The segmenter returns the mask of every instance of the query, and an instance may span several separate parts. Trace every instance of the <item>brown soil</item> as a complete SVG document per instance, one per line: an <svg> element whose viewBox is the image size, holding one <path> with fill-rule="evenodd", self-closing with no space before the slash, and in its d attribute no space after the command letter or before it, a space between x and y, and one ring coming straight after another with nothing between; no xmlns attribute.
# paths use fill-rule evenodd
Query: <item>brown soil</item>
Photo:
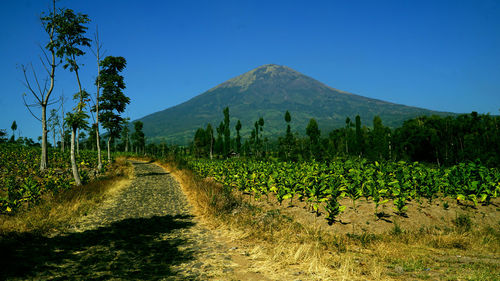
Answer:
<svg viewBox="0 0 500 281"><path fill-rule="evenodd" d="M355 208L351 199L343 198L339 203L346 208L338 217L334 224L329 226L325 218L326 214L323 205L319 208L319 215L312 210L309 203L296 200L291 205L289 200L284 200L281 206L273 196L256 199L251 195L238 192L244 199L266 209L278 209L303 224L316 226L321 229L337 234L358 234L367 233L380 234L392 232L396 224L404 231L417 231L431 229L445 230L456 228L455 220L461 215L466 215L471 219L473 227L489 227L496 228L500 227L500 198L493 199L489 205L481 205L463 204L449 198L439 198L432 201L423 198L418 202L414 200L407 203L408 208L404 215L398 215L394 208L393 202L389 201L378 207L379 218L375 214L375 205L373 201L363 198L357 199Z"/></svg>

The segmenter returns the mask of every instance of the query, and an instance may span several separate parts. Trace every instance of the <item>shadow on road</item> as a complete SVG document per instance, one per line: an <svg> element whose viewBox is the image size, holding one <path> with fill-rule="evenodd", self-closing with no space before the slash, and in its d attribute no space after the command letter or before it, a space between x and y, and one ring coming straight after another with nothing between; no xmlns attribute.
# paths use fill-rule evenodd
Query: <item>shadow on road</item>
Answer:
<svg viewBox="0 0 500 281"><path fill-rule="evenodd" d="M9 279L52 279L56 280L81 279L125 279L148 280L175 275L170 266L184 262L193 258L193 252L189 250L179 250L178 246L184 245L188 241L178 238L172 238L167 235L177 229L188 228L192 226L191 216L179 215L147 218L128 219L113 223L109 226L78 233L71 233L50 238L38 235L28 234L13 234L0 238L0 268L0 280ZM180 235L170 235L176 237Z"/></svg>
<svg viewBox="0 0 500 281"><path fill-rule="evenodd" d="M150 164L156 161L152 160L145 162L129 160L132 164L137 165L143 165Z"/></svg>
<svg viewBox="0 0 500 281"><path fill-rule="evenodd" d="M163 175L167 175L170 173L164 172L150 172L146 173L143 173L134 175L137 177L144 177L148 176Z"/></svg>

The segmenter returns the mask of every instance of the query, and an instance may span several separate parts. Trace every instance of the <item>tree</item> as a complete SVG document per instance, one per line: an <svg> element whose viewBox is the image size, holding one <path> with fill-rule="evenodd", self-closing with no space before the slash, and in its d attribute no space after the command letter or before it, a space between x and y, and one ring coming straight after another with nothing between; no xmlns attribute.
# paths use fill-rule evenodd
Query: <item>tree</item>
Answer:
<svg viewBox="0 0 500 281"><path fill-rule="evenodd" d="M93 123L91 127L89 128L88 133L87 145L88 149L95 150L96 150L96 123Z"/></svg>
<svg viewBox="0 0 500 281"><path fill-rule="evenodd" d="M311 118L306 129L306 135L309 136L310 154L311 156L316 158L320 158L320 135L321 133L318 127L318 125L315 119Z"/></svg>
<svg viewBox="0 0 500 281"><path fill-rule="evenodd" d="M216 127L217 135L217 137L215 141L215 152L220 155L224 154L224 142L223 138L224 130L224 124L221 120L218 127Z"/></svg>
<svg viewBox="0 0 500 281"><path fill-rule="evenodd" d="M123 128L121 134L121 138L123 146L124 151L127 152L128 152L129 142L129 133L130 135L129 122L130 118L125 118L123 121Z"/></svg>
<svg viewBox="0 0 500 281"><path fill-rule="evenodd" d="M26 93L23 93L23 98L24 104L33 116L42 123L42 139L40 163L40 170L43 171L48 167L47 144L47 120L46 116L47 106L51 104L50 99L51 94L54 88L55 79L56 59L55 37L56 33L56 19L60 17L56 11L55 0L52 0L52 11L49 10L48 16L42 13L40 18L44 29L48 37L49 42L45 45L45 49L49 51L50 57L42 47L43 59L40 58L42 64L48 76L42 85L40 82L32 64L30 64L36 88L31 83L27 73L28 69L25 65L20 65L24 75L24 85L36 100L33 104L28 104L25 98ZM41 118L34 115L30 108L36 106L40 106L42 111ZM47 83L50 79L50 84L47 88Z"/></svg>
<svg viewBox="0 0 500 281"><path fill-rule="evenodd" d="M223 130L224 140L223 153L226 157L227 156L231 148L230 131L230 124L229 109L227 106L223 111L224 119Z"/></svg>
<svg viewBox="0 0 500 281"><path fill-rule="evenodd" d="M291 156L292 147L294 142L294 138L292 133L291 132L291 128L290 124L291 120L291 116L288 110L287 110L284 117L286 124L287 122L287 127L285 137L283 141L284 143L284 148L285 160L289 160Z"/></svg>
<svg viewBox="0 0 500 281"><path fill-rule="evenodd" d="M133 123L135 132L132 134L131 138L132 138L136 153L140 152L142 150L144 153L145 143L145 136L142 130L143 128L143 124L141 121L137 121Z"/></svg>
<svg viewBox="0 0 500 281"><path fill-rule="evenodd" d="M345 121L346 125L345 130L345 139L346 155L349 155L349 144L350 134L349 136L351 125L351 121L349 117L347 117Z"/></svg>
<svg viewBox="0 0 500 281"><path fill-rule="evenodd" d="M288 110L287 110L284 117L286 124L287 122L287 126L286 135L291 134L291 129L290 124L291 120L291 116Z"/></svg>
<svg viewBox="0 0 500 281"><path fill-rule="evenodd" d="M84 110L86 103L84 102L78 102L76 107L73 110L73 112L68 112L66 116L65 121L66 125L71 128L71 134L70 147L71 145L70 154L70 158L72 169L73 176L75 181L75 185L80 186L82 183L79 174L78 168L76 164L75 147L76 139L75 141L77 128L87 128L88 124L87 120L88 116ZM78 101L82 100L84 101L89 97L88 92L82 91L74 95L74 99Z"/></svg>
<svg viewBox="0 0 500 281"><path fill-rule="evenodd" d="M60 133L61 145L61 151L64 152L65 148L66 141L66 137L67 131L66 133L65 128L64 119L60 124L59 129ZM61 103L61 117L63 120L65 115L64 112L64 99L65 101L64 95L61 95L60 99Z"/></svg>
<svg viewBox="0 0 500 281"><path fill-rule="evenodd" d="M86 133L84 131L80 131L78 134L78 138L83 144L83 140L84 141L86 137ZM88 129L92 128L90 127L86 128ZM85 145L84 143L83 145Z"/></svg>
<svg viewBox="0 0 500 281"><path fill-rule="evenodd" d="M11 126L11 129L13 133L12 138L13 143L15 140L15 132L17 129L17 124L15 120L14 120Z"/></svg>
<svg viewBox="0 0 500 281"><path fill-rule="evenodd" d="M262 135L264 123L264 119L260 116L259 120L254 123L254 129L252 130L250 143L251 142L253 145L256 156L261 156L261 147Z"/></svg>
<svg viewBox="0 0 500 281"><path fill-rule="evenodd" d="M264 121L263 117L260 117L258 122L258 126L257 134L258 136L260 130L260 137L259 135L257 146L258 144L258 150L262 155L262 140L268 140L263 138L263 131Z"/></svg>
<svg viewBox="0 0 500 281"><path fill-rule="evenodd" d="M373 120L372 144L371 146L372 154L372 160L382 160L388 158L388 141L387 137L388 133L388 128L384 127L381 119L379 116L375 116Z"/></svg>
<svg viewBox="0 0 500 281"><path fill-rule="evenodd" d="M356 139L356 151L358 155L359 156L363 155L364 149L364 144L363 137L361 129L361 120L359 115L357 115L355 119Z"/></svg>
<svg viewBox="0 0 500 281"><path fill-rule="evenodd" d="M97 63L97 76L95 84L97 89L96 93L95 108L95 114L96 126L95 125L96 134L95 132L98 155L98 170L100 171L102 168L102 161L100 144L99 123L99 112L100 90L101 86L100 81L100 77L101 69L100 71L101 63L101 57L100 59L102 45L100 43L98 29L96 26L96 32L94 37L95 43L95 50L91 49L96 57ZM127 130L127 137L125 149L127 152L128 148L128 126L124 126Z"/></svg>
<svg viewBox="0 0 500 281"><path fill-rule="evenodd" d="M0 143L7 141L7 137L6 139L7 134L5 130L1 129L0 130Z"/></svg>
<svg viewBox="0 0 500 281"><path fill-rule="evenodd" d="M260 132L261 136L260 134L260 139L264 138L263 137L263 131L264 121L263 117L260 117L258 123L259 121Z"/></svg>
<svg viewBox="0 0 500 281"><path fill-rule="evenodd" d="M211 145L213 141L212 137L213 133L210 124L208 124L206 130L202 128L199 128L196 132L194 137L193 146L192 146L194 154L198 157L202 157L206 156L210 153L211 147Z"/></svg>
<svg viewBox="0 0 500 281"><path fill-rule="evenodd" d="M110 147L110 143L112 139L119 137L124 121L124 119L119 115L125 111L126 105L130 103L130 98L125 96L122 91L125 87L124 79L120 74L126 66L126 60L122 57L108 56L100 62L102 69L96 82L96 84L101 84L103 90L102 95L99 101L99 107L102 112L101 116L103 128L107 129L108 133L107 149L108 155L108 162L111 162Z"/></svg>
<svg viewBox="0 0 500 281"><path fill-rule="evenodd" d="M240 120L238 120L236 125L235 128L237 133L236 140L236 150L239 154L241 150L241 140L240 131L242 127Z"/></svg>
<svg viewBox="0 0 500 281"><path fill-rule="evenodd" d="M50 115L48 121L49 125L49 129L52 133L53 139L53 144L54 148L57 147L56 136L56 132L60 125L59 115L58 114L56 109L52 109L50 112Z"/></svg>
<svg viewBox="0 0 500 281"><path fill-rule="evenodd" d="M79 72L80 67L76 59L86 53L79 48L86 47L90 47L91 40L84 36L88 28L83 25L90 21L87 15L78 13L77 15L70 9L64 9L54 17L54 24L57 31L56 39L51 43L51 47L55 49L57 57L65 61L63 67L75 73L79 90L75 97L79 98L78 104L75 108L76 111L67 115L66 121L72 129L71 146L71 163L76 185L81 185L81 182L76 164L76 160L74 148L77 129L86 127L86 119L89 116L83 112L85 106L89 95L83 89L80 81Z"/></svg>
<svg viewBox="0 0 500 281"><path fill-rule="evenodd" d="M209 138L210 142L210 159L214 158L213 157L213 145L214 143L213 130L211 125L210 122L207 126L206 130L206 134Z"/></svg>

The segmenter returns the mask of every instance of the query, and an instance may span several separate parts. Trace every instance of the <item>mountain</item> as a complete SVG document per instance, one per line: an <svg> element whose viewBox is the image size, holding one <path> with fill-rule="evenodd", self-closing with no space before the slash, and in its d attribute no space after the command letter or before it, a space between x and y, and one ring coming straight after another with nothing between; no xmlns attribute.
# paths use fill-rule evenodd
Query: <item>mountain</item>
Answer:
<svg viewBox="0 0 500 281"><path fill-rule="evenodd" d="M303 134L311 117L317 120L323 136L335 128L345 126L346 116L354 120L356 114L360 114L362 125L371 126L374 116L379 115L386 126L394 127L402 124L404 120L418 116L435 114L442 115L447 113L439 112L382 101L361 96L332 88L314 79L285 66L270 64L259 67L225 82L181 104L146 116L138 120L144 122L144 132L148 140L155 142L166 141L167 143L186 144L191 141L197 128L204 127L210 122L215 129L223 119L222 110L228 105L230 112L232 133L234 137L234 127L238 119L242 122L242 138L249 136L255 122L261 117L265 119L264 130L264 136L272 139L284 134L286 126L284 115L287 109L292 115L292 130Z"/></svg>

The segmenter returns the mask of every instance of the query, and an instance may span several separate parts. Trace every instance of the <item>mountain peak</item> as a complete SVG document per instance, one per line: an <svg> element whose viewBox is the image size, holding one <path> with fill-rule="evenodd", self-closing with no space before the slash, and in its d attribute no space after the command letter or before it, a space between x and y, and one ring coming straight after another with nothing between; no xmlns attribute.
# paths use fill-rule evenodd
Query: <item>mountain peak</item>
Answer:
<svg viewBox="0 0 500 281"><path fill-rule="evenodd" d="M248 89L252 84L259 80L276 79L284 79L282 78L291 79L296 78L302 75L298 72L286 66L279 65L273 64L266 64L260 66L245 73L229 80L209 90L210 91L222 88L231 88L235 87L240 88L240 91L244 91Z"/></svg>

